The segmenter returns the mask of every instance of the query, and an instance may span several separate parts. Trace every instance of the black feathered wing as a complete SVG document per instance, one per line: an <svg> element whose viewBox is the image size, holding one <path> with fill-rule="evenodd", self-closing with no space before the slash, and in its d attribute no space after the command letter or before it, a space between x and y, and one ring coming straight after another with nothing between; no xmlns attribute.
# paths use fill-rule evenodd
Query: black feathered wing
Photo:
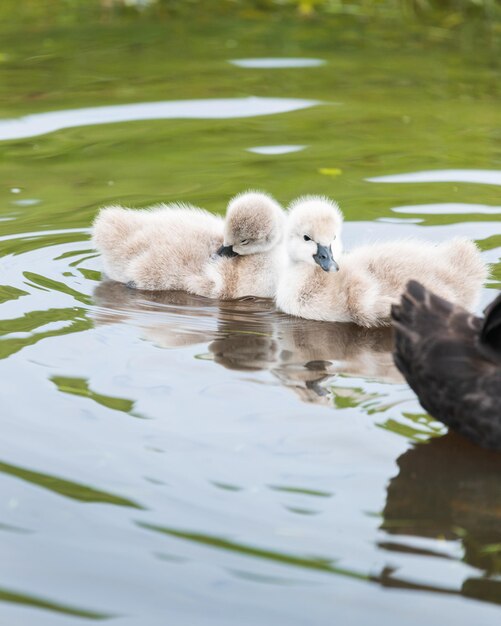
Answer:
<svg viewBox="0 0 501 626"><path fill-rule="evenodd" d="M410 282L400 304L392 309L395 332L395 363L417 395L422 405L432 416L481 445L501 448L501 369L496 361L487 357L478 342L484 321L476 318L460 307L455 306L430 292L417 282Z"/></svg>

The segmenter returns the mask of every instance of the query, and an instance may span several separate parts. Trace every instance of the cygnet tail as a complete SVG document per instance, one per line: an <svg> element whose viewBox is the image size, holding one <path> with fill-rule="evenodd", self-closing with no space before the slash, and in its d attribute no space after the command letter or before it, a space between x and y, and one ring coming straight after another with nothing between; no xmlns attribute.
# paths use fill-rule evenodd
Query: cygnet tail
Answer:
<svg viewBox="0 0 501 626"><path fill-rule="evenodd" d="M134 218L134 211L118 206L109 206L100 210L93 224L92 233L92 241L98 251L102 253L116 251L124 245L137 228L137 224Z"/></svg>
<svg viewBox="0 0 501 626"><path fill-rule="evenodd" d="M142 232L138 228L138 216L134 215L136 211L118 206L111 206L101 209L94 222L92 230L92 242L95 248L101 253L104 270L109 277L120 282L125 282L129 280L126 270L131 258L136 253L138 233Z"/></svg>
<svg viewBox="0 0 501 626"><path fill-rule="evenodd" d="M452 270L457 277L457 290L460 297L460 301L465 307L470 309L476 305L480 294L480 291L488 275L488 268L482 257L479 249L475 243L471 240L466 238L456 238L451 241L442 244L446 249L446 255L451 265Z"/></svg>

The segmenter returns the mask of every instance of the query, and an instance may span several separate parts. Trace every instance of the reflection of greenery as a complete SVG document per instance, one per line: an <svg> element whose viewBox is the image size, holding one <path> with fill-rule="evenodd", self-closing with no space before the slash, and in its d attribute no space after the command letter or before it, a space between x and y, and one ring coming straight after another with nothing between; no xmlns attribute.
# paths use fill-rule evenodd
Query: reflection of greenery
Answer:
<svg viewBox="0 0 501 626"><path fill-rule="evenodd" d="M143 508L134 502L128 499L78 483L60 478L56 476L36 472L20 467L2 462L0 462L0 472L19 478L30 483L72 499L84 502L105 503L120 506L136 508Z"/></svg>
<svg viewBox="0 0 501 626"><path fill-rule="evenodd" d="M288 493L306 495L315 497L330 498L333 494L330 492L323 491L306 488L297 487L289 486L273 485L269 485L269 488L275 491L278 491Z"/></svg>
<svg viewBox="0 0 501 626"><path fill-rule="evenodd" d="M357 572L336 566L332 560L310 557L302 557L261 548L257 548L218 537L160 526L156 526L151 524L137 522L140 527L181 539L210 547L238 553L251 557L263 559L286 565L315 570L332 574L341 575L362 580L368 580L368 576Z"/></svg>
<svg viewBox="0 0 501 626"><path fill-rule="evenodd" d="M366 392L363 388L357 387L341 387L336 385L332 385L328 388L332 396L334 406L339 409L343 409L360 407L369 414L384 396L383 394Z"/></svg>
<svg viewBox="0 0 501 626"><path fill-rule="evenodd" d="M64 309L53 309L38 311L30 311L20 318L2 320L2 325L0 331L0 336L8 335L12 333L24 333L31 332L52 322L65 321L70 322L85 317L85 310L80 308L66 308Z"/></svg>
<svg viewBox="0 0 501 626"><path fill-rule="evenodd" d="M62 10L56 3L34 0L24 0L21 4L24 17L34 20L52 20L64 24L74 22L85 17L100 15L107 18L119 14L132 16L148 14L160 18L191 15L208 17L228 14L255 17L276 14L303 17L338 15L346 14L363 18L378 16L400 18L405 16L420 17L433 17L449 28L459 26L465 19L478 18L494 19L499 13L499 0L323 0L213 0L209 3L201 0L72 0L72 11L67 3ZM0 12L0 18L10 18L15 17L16 4L10 0L3 0L4 8Z"/></svg>
<svg viewBox="0 0 501 626"><path fill-rule="evenodd" d="M434 437L441 436L447 430L444 426L425 413L417 414L399 411L397 419L390 417L381 423L377 423L378 427L405 437L412 441L422 441ZM332 385L328 388L332 395L334 406L338 409L350 409L357 408L369 415L375 415L387 412L395 407L399 402L383 403L387 395L375 392L370 393L360 387L343 387Z"/></svg>
<svg viewBox="0 0 501 626"><path fill-rule="evenodd" d="M489 237L478 242L480 249L484 251L493 249L497 248L501 248L501 234L496 234Z"/></svg>
<svg viewBox="0 0 501 626"><path fill-rule="evenodd" d="M30 281L33 285L41 287L49 291L58 291L71 296L76 300L84 304L89 304L93 301L90 297L75 290L62 282L54 280L36 273L26 271L23 276Z"/></svg>
<svg viewBox="0 0 501 626"><path fill-rule="evenodd" d="M86 310L75 307L64 309L50 309L42 311L30 311L20 318L8 320L2 320L2 328L0 332L0 359L4 359L28 346L33 345L44 339L87 330L93 326L93 322L86 318ZM65 327L34 333L36 329L57 321L69 322ZM28 333L32 334L23 337L1 338L2 335L7 335L11 333Z"/></svg>
<svg viewBox="0 0 501 626"><path fill-rule="evenodd" d="M101 272L84 268L79 268L79 271L82 275L86 279L98 282L101 280L101 276L102 276Z"/></svg>
<svg viewBox="0 0 501 626"><path fill-rule="evenodd" d="M309 569L328 574L332 574L374 583L387 587L419 591L423 591L454 595L461 594L481 600L499 603L499 581L480 579L468 579L463 586L461 592L451 587L442 587L438 585L422 584L395 575L395 571L390 568L384 568L379 574L365 574L349 569L336 566L335 561L323 558L305 557L254 547L219 537L144 523L138 522L139 527L214 549L232 552L249 557L261 559L287 566Z"/></svg>
<svg viewBox="0 0 501 626"><path fill-rule="evenodd" d="M21 237L12 237L1 242L0 255L5 257L9 254L14 254L18 255L47 247L56 246L62 244L68 244L74 242L79 242L83 239L87 239L88 236L79 232L48 233L40 232L35 234L24 235ZM34 217L39 214L32 208L27 213L26 217L28 218L26 225L28 229L30 228L39 229L41 224L33 223ZM18 231L15 227L15 222L11 222L9 226L6 225L1 231L10 234ZM39 212L43 215L43 210Z"/></svg>
<svg viewBox="0 0 501 626"><path fill-rule="evenodd" d="M6 285L0 285L0 303L6 302L10 300L15 300L25 295L28 295L28 292L19 289L12 286Z"/></svg>
<svg viewBox="0 0 501 626"><path fill-rule="evenodd" d="M426 414L416 414L398 411L398 419L391 417L386 419L381 423L375 422L377 426L383 429L405 437L411 441L421 441L440 436L446 431L445 427ZM332 385L330 389L335 407L339 409L350 409L357 408L369 415L375 415L388 412L398 405L400 401L388 402L383 402L387 395L379 393L370 393L359 387L341 387Z"/></svg>
<svg viewBox="0 0 501 626"><path fill-rule="evenodd" d="M60 392L66 393L91 399L97 403L108 408L130 414L132 414L135 402L131 400L127 399L99 394L93 391L89 388L89 384L87 380L82 378L75 378L69 377L55 376L50 379L57 387Z"/></svg>
<svg viewBox="0 0 501 626"><path fill-rule="evenodd" d="M31 608L46 610L57 613L95 620L106 620L114 616L108 614L100 613L81 608L73 607L24 593L17 592L9 590L0 587L0 602L19 604Z"/></svg>
<svg viewBox="0 0 501 626"><path fill-rule="evenodd" d="M501 543L497 543L493 544L488 544L480 548L480 551L487 554L500 554L501 556ZM501 571L501 563L498 569L500 569Z"/></svg>
<svg viewBox="0 0 501 626"><path fill-rule="evenodd" d="M228 483L224 483L217 481L212 481L212 484L218 488L219 488L226 491L234 492L238 492L242 490L243 488L239 486L230 484Z"/></svg>
<svg viewBox="0 0 501 626"><path fill-rule="evenodd" d="M4 531L9 532L21 534L28 534L32 532L32 531L19 527L8 524L2 523L0 523L0 531Z"/></svg>
<svg viewBox="0 0 501 626"><path fill-rule="evenodd" d="M496 202L493 186L454 183L393 185L368 183L363 179L381 174L445 167L485 167L486 163L495 163L499 96L497 74L500 58L492 41L456 34L450 43L430 42L426 30L419 33L384 22L358 21L348 16L298 24L291 19L271 24L266 20L157 20L147 15L95 21L86 2L75 2L58 12L53 3L2 1L0 11L22 12L49 13L50 19L30 31L30 37L19 36L20 23L12 19L0 19L4 56L0 65L4 95L0 109L2 118L69 108L161 100L248 96L311 98L341 106L326 105L286 114L248 119L154 121L75 128L29 139L0 142L4 186L0 191L0 204L12 212L13 203L27 196L41 201L34 206L16 206L16 219L0 223L0 234L55 228L88 227L99 206L116 200L140 207L158 201L184 200L221 212L230 196L250 185L265 187L285 203L300 193L318 192L336 196L349 219L366 220L391 216L390 206L451 201L461 196L461 202L492 204ZM228 59L251 56L299 56L324 58L328 64L318 68L271 71L245 70L228 65ZM285 143L306 144L306 150L273 158L247 152L250 146ZM423 224L449 223L464 217L425 215ZM31 240L2 242L19 253ZM336 178L319 172L341 170ZM14 197L8 187L20 187L21 193Z"/></svg>
<svg viewBox="0 0 501 626"><path fill-rule="evenodd" d="M389 418L385 422L377 425L381 428L403 436L412 441L419 442L434 437L441 437L447 429L445 427L426 414L415 414L406 412L402 412L398 419ZM409 420L406 424L402 419Z"/></svg>

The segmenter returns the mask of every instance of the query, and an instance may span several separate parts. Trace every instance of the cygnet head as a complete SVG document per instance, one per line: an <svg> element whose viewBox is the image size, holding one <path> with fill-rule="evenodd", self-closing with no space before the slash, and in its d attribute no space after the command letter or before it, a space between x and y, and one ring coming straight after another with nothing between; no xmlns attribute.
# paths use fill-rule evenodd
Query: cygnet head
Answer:
<svg viewBox="0 0 501 626"><path fill-rule="evenodd" d="M268 194L256 191L247 191L232 198L227 209L224 230L224 244L218 251L219 256L227 256L248 255L266 252L274 248L281 240L283 236L285 217L282 207Z"/></svg>
<svg viewBox="0 0 501 626"><path fill-rule="evenodd" d="M339 267L336 260L342 251L341 235L343 216L337 204L326 197L320 196L305 196L297 199L290 205L286 233L286 244L289 257L294 261L317 265L327 272L332 271L338 271Z"/></svg>

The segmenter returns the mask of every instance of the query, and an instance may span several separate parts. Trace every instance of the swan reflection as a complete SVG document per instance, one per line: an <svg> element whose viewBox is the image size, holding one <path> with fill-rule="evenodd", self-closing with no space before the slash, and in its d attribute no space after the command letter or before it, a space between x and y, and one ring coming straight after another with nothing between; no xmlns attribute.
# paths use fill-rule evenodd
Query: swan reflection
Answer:
<svg viewBox="0 0 501 626"><path fill-rule="evenodd" d="M293 318L277 311L271 301L251 298L227 302L209 300L181 292L141 292L112 281L104 281L95 289L94 298L98 308L94 318L97 324L128 323L139 327L142 337L160 347L171 348L207 343L208 353L213 361L228 369L242 371L270 371L282 384L296 393L303 401L328 404L332 392L325 384L337 374L370 378L388 382L402 382L402 378L394 366L391 354L392 338L390 329L365 329L349 324L338 324Z"/></svg>
<svg viewBox="0 0 501 626"><path fill-rule="evenodd" d="M388 329L368 330L345 324L316 322L289 317L276 311L272 302L252 299L229 302L215 302L184 293L156 293L134 291L118 283L102 282L95 291L95 324L128 324L136 328L142 338L164 348L199 345L213 361L224 368L245 372L268 371L283 385L295 393L302 401L339 407L356 405L374 412L373 391L344 384L343 376L366 377L387 382L403 381L391 362L392 336ZM500 603L501 489L501 455L480 449L450 432L409 448L397 460L398 469L388 485L382 512L377 545L384 557L384 563L368 577L373 583L390 588L467 597L494 603ZM432 583L423 573L426 559L434 558L435 571ZM457 561L454 577L449 567Z"/></svg>
<svg viewBox="0 0 501 626"><path fill-rule="evenodd" d="M443 539L445 553L434 553L433 556L443 559L456 558L472 567L471 574L455 586L449 578L430 590L443 593L449 593L501 604L501 480L501 455L478 447L454 432L411 448L398 458L398 474L389 481L381 528L387 536L378 546L388 552L392 562L397 558L409 555L428 557L431 553L419 544L419 538ZM419 590L420 585L411 579L412 573L408 569L405 577L397 571L388 569L380 575L379 581L386 586ZM459 555L446 554L448 542L460 542ZM418 575L420 564L416 561Z"/></svg>

